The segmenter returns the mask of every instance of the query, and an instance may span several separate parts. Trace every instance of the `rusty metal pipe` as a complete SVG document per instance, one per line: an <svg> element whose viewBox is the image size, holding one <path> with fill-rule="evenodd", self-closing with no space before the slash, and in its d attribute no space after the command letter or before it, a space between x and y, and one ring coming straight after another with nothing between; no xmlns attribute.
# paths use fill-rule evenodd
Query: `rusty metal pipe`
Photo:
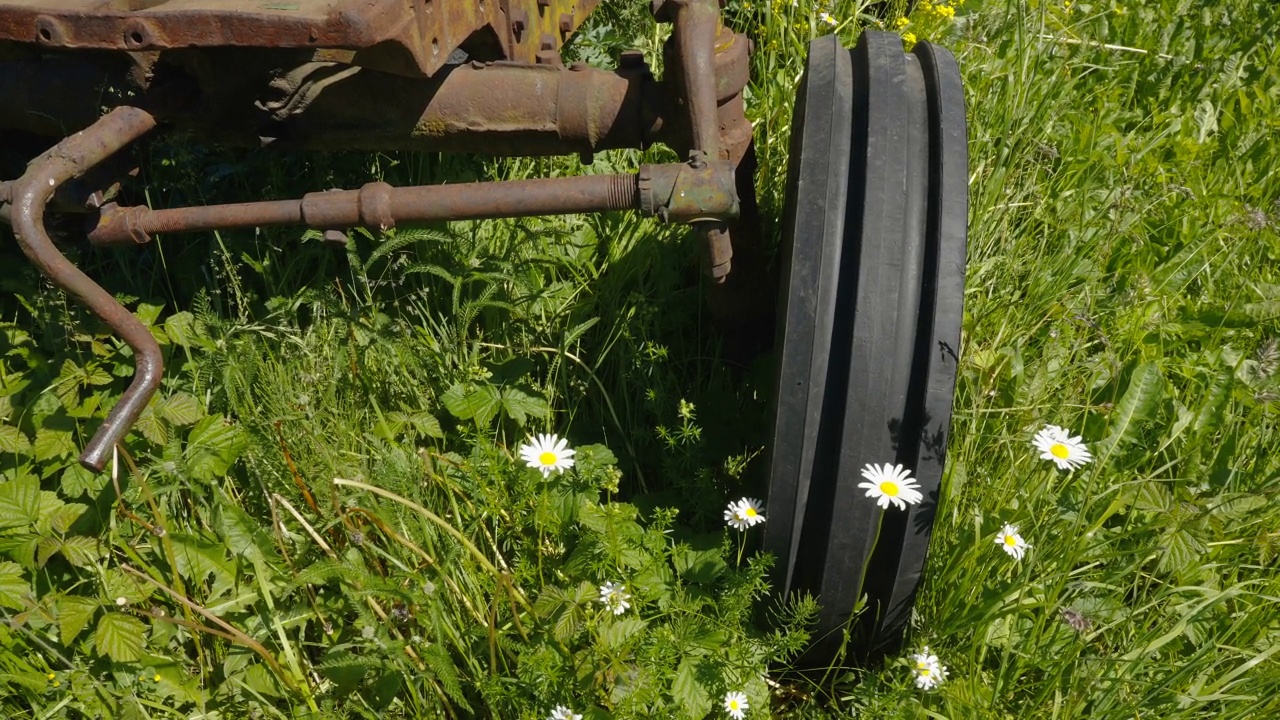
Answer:
<svg viewBox="0 0 1280 720"><path fill-rule="evenodd" d="M158 210L136 207L105 206L88 238L96 245L117 245L149 242L153 233L181 232L270 225L304 225L323 230L359 226L388 229L400 222L468 220L626 210L640 210L677 221L736 216L738 205L731 164L716 162L696 168L683 164L643 166L639 174L607 175L396 188L384 183L370 183L359 189L310 193L300 199Z"/></svg>
<svg viewBox="0 0 1280 720"><path fill-rule="evenodd" d="M43 225L45 208L58 187L72 178L82 174L155 127L156 121L150 113L135 107L122 106L116 108L87 129L67 138L32 162L23 176L9 185L11 221L15 235L23 251L40 272L102 319L134 350L135 372L133 381L80 455L80 464L94 471L102 471L115 445L130 428L152 397L160 382L163 366L160 348L147 328L105 290L67 260L54 246Z"/></svg>

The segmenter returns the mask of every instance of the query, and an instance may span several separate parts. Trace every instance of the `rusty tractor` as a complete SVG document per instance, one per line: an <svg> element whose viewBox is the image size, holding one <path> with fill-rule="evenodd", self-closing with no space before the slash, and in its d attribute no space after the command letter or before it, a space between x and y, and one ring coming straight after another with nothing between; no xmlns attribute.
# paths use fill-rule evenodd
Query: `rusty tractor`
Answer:
<svg viewBox="0 0 1280 720"><path fill-rule="evenodd" d="M639 52L625 52L612 70L562 62L561 49L599 2L591 0L0 0L0 140L16 131L57 141L14 178L0 180L0 217L40 272L107 323L135 352L135 377L79 456L83 466L99 472L154 394L163 374L160 348L133 314L59 252L46 228L46 213L87 213L90 244L126 247L148 243L155 235L271 225L305 225L340 243L350 227L389 229L400 223L631 210L689 226L699 237L712 311L727 325L749 315L741 310L777 284L776 397L769 438L768 521L762 546L778 559L774 582L778 593L813 592L822 602L812 657L832 658L861 598L867 609L854 620L864 648L892 646L905 627L922 570L943 470L958 352L964 276L967 190L964 101L957 64L947 50L923 41L907 54L896 34L867 31L851 51L830 36L812 41L794 112L779 275L767 277L754 193L753 129L744 112L751 42L722 23L719 0L652 0L653 17L672 26L657 80ZM292 200L160 209L115 203L120 151L144 136L170 127L188 131L205 142L267 148L276 152L315 149L393 150L558 156L666 144L685 162L640 166L635 173L412 187L373 182L357 189L314 192ZM861 467L870 462L900 464L914 471L925 500L903 512L880 509L857 488Z"/></svg>

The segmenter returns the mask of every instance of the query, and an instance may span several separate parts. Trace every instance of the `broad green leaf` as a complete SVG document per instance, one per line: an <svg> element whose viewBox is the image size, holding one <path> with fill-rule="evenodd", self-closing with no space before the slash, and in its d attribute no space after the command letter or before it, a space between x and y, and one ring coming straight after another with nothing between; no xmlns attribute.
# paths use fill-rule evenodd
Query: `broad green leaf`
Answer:
<svg viewBox="0 0 1280 720"><path fill-rule="evenodd" d="M0 528L24 527L35 523L39 519L40 499L40 484L36 478L28 476L10 480L0 485Z"/></svg>
<svg viewBox="0 0 1280 720"><path fill-rule="evenodd" d="M1198 144L1203 144L1212 136L1218 132L1218 108L1206 97L1196 108L1193 115L1196 126L1196 139Z"/></svg>
<svg viewBox="0 0 1280 720"><path fill-rule="evenodd" d="M55 492L49 491L41 491L38 508L38 515L36 523L36 533L47 534L52 528L52 521L55 515L65 506L65 502L61 500Z"/></svg>
<svg viewBox="0 0 1280 720"><path fill-rule="evenodd" d="M55 537L45 536L41 536L37 545L36 562L38 566L43 567L53 555L57 553L61 547L61 540Z"/></svg>
<svg viewBox="0 0 1280 720"><path fill-rule="evenodd" d="M704 718L712 708L712 696L708 688L704 687L699 677L708 664L706 658L696 655L686 655L679 664L672 684L671 693L673 698L682 709L682 716L686 718Z"/></svg>
<svg viewBox="0 0 1280 720"><path fill-rule="evenodd" d="M501 390L502 407L509 417L522 427L527 423L528 416L539 418L550 417L550 408L545 399L529 389L516 386L507 386Z"/></svg>
<svg viewBox="0 0 1280 720"><path fill-rule="evenodd" d="M61 488L65 497L76 498L87 492L95 494L102 490L107 482L107 475L103 473L94 473L76 463L68 467L61 476Z"/></svg>
<svg viewBox="0 0 1280 720"><path fill-rule="evenodd" d="M219 542L214 542L186 534L175 533L170 536L178 570L188 581L202 585L210 574L214 579L211 595L218 596L222 588L228 587L234 582L235 568L234 562L228 558L226 544Z"/></svg>
<svg viewBox="0 0 1280 720"><path fill-rule="evenodd" d="M35 440L33 444L34 455L37 460L44 461L68 457L76 453L76 448L71 431L44 427L37 430Z"/></svg>
<svg viewBox="0 0 1280 720"><path fill-rule="evenodd" d="M623 647L646 628L648 624L644 619L632 616L616 620L608 623L600 634L601 645L606 649L615 652Z"/></svg>
<svg viewBox="0 0 1280 720"><path fill-rule="evenodd" d="M57 619L61 642L66 646L79 635L91 620L94 614L100 606L99 602L91 598L79 596L63 596L56 601Z"/></svg>
<svg viewBox="0 0 1280 720"><path fill-rule="evenodd" d="M145 326L150 327L154 325L163 309L164 305L157 305L146 303L139 303L134 313Z"/></svg>
<svg viewBox="0 0 1280 720"><path fill-rule="evenodd" d="M69 529L88 509L86 505L75 503L64 503L50 514L49 520L50 528L61 534L66 533Z"/></svg>
<svg viewBox="0 0 1280 720"><path fill-rule="evenodd" d="M606 446L601 444L592 444L575 447L575 465L583 472L592 472L603 467L613 466L617 464L617 459L613 452Z"/></svg>
<svg viewBox="0 0 1280 720"><path fill-rule="evenodd" d="M0 605L16 609L26 609L26 603L22 600L29 595L31 590L29 582L22 577L22 567L13 562L0 562Z"/></svg>
<svg viewBox="0 0 1280 720"><path fill-rule="evenodd" d="M1121 444L1133 441L1137 436L1141 424L1152 419L1159 406L1164 388L1164 379L1157 362L1148 362L1140 365L1133 371L1124 394L1112 414L1108 434L1099 445L1097 456L1106 457Z"/></svg>
<svg viewBox="0 0 1280 720"><path fill-rule="evenodd" d="M397 422L411 425L416 432L422 435L435 438L443 438L444 434L439 422L432 414L424 411L413 411L415 412L396 413L394 416Z"/></svg>
<svg viewBox="0 0 1280 720"><path fill-rule="evenodd" d="M29 452L31 448L31 443L25 435L18 428L7 425L0 425L0 452L4 452L18 454L25 454Z"/></svg>
<svg viewBox="0 0 1280 720"><path fill-rule="evenodd" d="M195 398L187 393L179 392L165 399L160 405L159 414L171 424L179 426L191 425L201 419L204 415L203 409Z"/></svg>
<svg viewBox="0 0 1280 720"><path fill-rule="evenodd" d="M469 392L460 384L456 384L441 396L441 402L449 412L457 418L463 420L473 419L478 425L485 426L496 416L502 406L502 397L499 389L491 385L481 385Z"/></svg>
<svg viewBox="0 0 1280 720"><path fill-rule="evenodd" d="M721 534L709 534L694 538L689 542L681 542L672 550L672 562L676 570L686 582L709 584L721 576L728 568L722 556L720 544Z"/></svg>
<svg viewBox="0 0 1280 720"><path fill-rule="evenodd" d="M263 664L256 663L246 668L241 678L245 685L257 695L283 697L283 691L276 676Z"/></svg>
<svg viewBox="0 0 1280 720"><path fill-rule="evenodd" d="M1195 419L1192 423L1193 441L1199 441L1218 430L1221 426L1225 408L1235 382L1235 373L1232 367L1224 363L1218 370L1205 395L1204 401L1195 415Z"/></svg>
<svg viewBox="0 0 1280 720"><path fill-rule="evenodd" d="M82 536L72 536L62 540L59 549L63 556L74 566L87 568L95 566L101 556L97 541L94 537Z"/></svg>
<svg viewBox="0 0 1280 720"><path fill-rule="evenodd" d="M124 598L126 604L132 604L141 602L149 598L153 592L150 585L145 584L134 577L117 568L107 568L101 576L102 595L106 604L118 604L119 598Z"/></svg>
<svg viewBox="0 0 1280 720"><path fill-rule="evenodd" d="M1183 582L1187 582L1193 579L1196 572L1200 570L1205 547L1198 539L1185 529L1178 529L1163 535L1161 544L1164 550L1157 564L1159 570L1173 575Z"/></svg>
<svg viewBox="0 0 1280 720"><path fill-rule="evenodd" d="M69 410L77 406L79 401L79 391L82 384L82 374L78 366L71 359L66 359L63 363L57 380L52 387L53 392L65 408Z"/></svg>
<svg viewBox="0 0 1280 720"><path fill-rule="evenodd" d="M8 556L25 568L34 570L36 566L35 558L40 536L30 533L18 535L7 535L0 534L0 553Z"/></svg>
<svg viewBox="0 0 1280 720"><path fill-rule="evenodd" d="M225 543L226 548L236 555L246 557L257 565L274 554L272 543L259 522L252 518L243 510L229 501L221 504L218 529Z"/></svg>
<svg viewBox="0 0 1280 720"><path fill-rule="evenodd" d="M168 428L156 412L154 402L145 408L134 423L133 428L140 433L148 440L157 445L163 445L167 443L169 438Z"/></svg>
<svg viewBox="0 0 1280 720"><path fill-rule="evenodd" d="M131 662L140 658L145 645L146 633L146 626L137 618L118 612L108 611L99 619L94 636L94 645L98 654L109 656L114 662Z"/></svg>
<svg viewBox="0 0 1280 720"><path fill-rule="evenodd" d="M188 436L186 452L188 470L194 479L210 481L223 477L247 446L247 441L237 426L220 415L210 415L196 423Z"/></svg>
<svg viewBox="0 0 1280 720"><path fill-rule="evenodd" d="M190 347L198 336L194 317L191 312L181 311L169 316L164 323L164 330L173 343L183 347Z"/></svg>

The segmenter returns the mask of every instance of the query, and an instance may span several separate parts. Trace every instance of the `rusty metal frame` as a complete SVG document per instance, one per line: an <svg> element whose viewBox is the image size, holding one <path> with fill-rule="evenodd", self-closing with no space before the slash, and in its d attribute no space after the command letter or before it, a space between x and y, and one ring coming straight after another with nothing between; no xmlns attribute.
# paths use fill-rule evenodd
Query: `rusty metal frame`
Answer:
<svg viewBox="0 0 1280 720"><path fill-rule="evenodd" d="M431 76L450 63L455 51L462 50L470 59L542 62L558 52L600 0L333 0L289 0L283 3L246 0L192 2L188 0L78 0L50 3L43 0L8 0L0 3L0 41L31 43L47 48L141 52L197 47L287 48L346 51L345 62L409 76Z"/></svg>
<svg viewBox="0 0 1280 720"><path fill-rule="evenodd" d="M414 0L408 24L383 17L376 33L351 0L299 2L334 24L302 34L287 15L247 16L213 31L198 23L183 27L176 0L152 2L141 10L74 13L74 0L59 15L33 11L42 0L0 0L0 89L0 127L47 134L87 126L32 162L21 179L0 183L0 219L13 225L23 250L40 271L103 319L134 349L137 365L131 385L81 454L81 464L98 471L158 388L162 369L160 350L145 327L55 249L42 225L51 201L98 213L88 239L101 246L148 242L153 234L279 224L304 224L324 231L327 240L343 241L350 226L388 229L402 222L631 210L690 225L703 239L703 268L711 281L710 305L722 328L745 322L759 328L773 294L766 280L754 193L752 131L742 104L749 71L749 40L722 26L718 0L652 0L654 17L674 27L664 51L666 78L655 81L639 53L626 53L614 72L560 62L559 49L598 0ZM107 184L89 171L160 123L187 129L220 142L269 145L283 149L397 149L482 152L497 155L586 154L605 149L666 144L689 159L685 163L643 166L634 174L401 188L375 182L357 190L318 192L293 200L157 210L108 203ZM475 52L468 63L448 64L439 56L460 48ZM83 48L149 50L120 57L85 54ZM121 105L94 122L103 99ZM361 8L390 7L389 0L369 0ZM45 92L70 80L74 90ZM4 41L23 40L16 53Z"/></svg>

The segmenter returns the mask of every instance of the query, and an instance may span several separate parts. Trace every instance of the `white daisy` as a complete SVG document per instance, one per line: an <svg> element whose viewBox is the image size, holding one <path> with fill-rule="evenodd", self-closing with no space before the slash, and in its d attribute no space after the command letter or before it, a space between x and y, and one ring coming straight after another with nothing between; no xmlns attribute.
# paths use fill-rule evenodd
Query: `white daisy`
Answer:
<svg viewBox="0 0 1280 720"><path fill-rule="evenodd" d="M826 12L821 12L819 15L819 19L823 22L833 27L839 24L838 22L833 16Z"/></svg>
<svg viewBox="0 0 1280 720"><path fill-rule="evenodd" d="M724 512L724 520L729 526L742 531L765 521L762 503L758 500L745 497L737 501L730 502Z"/></svg>
<svg viewBox="0 0 1280 720"><path fill-rule="evenodd" d="M736 502L730 502L723 515L725 521L729 526L739 530L745 531L750 526L749 523L740 513Z"/></svg>
<svg viewBox="0 0 1280 720"><path fill-rule="evenodd" d="M1061 427L1047 424L1033 439L1033 445L1041 451L1040 458L1053 461L1061 470L1073 470L1091 461L1092 457L1080 435L1072 437L1068 431Z"/></svg>
<svg viewBox="0 0 1280 720"><path fill-rule="evenodd" d="M935 654L930 653L929 648L925 645L919 653L911 654L912 670L916 686L920 689L925 690L933 689L946 680L948 672Z"/></svg>
<svg viewBox="0 0 1280 720"><path fill-rule="evenodd" d="M520 457L525 461L528 467L539 469L545 478L549 476L552 471L560 472L574 465L573 455L575 451L567 447L567 440L560 438L554 434L540 434L531 438L519 448Z"/></svg>
<svg viewBox="0 0 1280 720"><path fill-rule="evenodd" d="M995 543L1016 560L1022 560L1026 549L1031 546L1020 536L1018 526L1006 523L1001 530L995 539Z"/></svg>
<svg viewBox="0 0 1280 720"><path fill-rule="evenodd" d="M620 583L606 582L600 589L599 601L616 615L622 615L630 606L631 595L626 590L625 585Z"/></svg>
<svg viewBox="0 0 1280 720"><path fill-rule="evenodd" d="M745 714L749 707L746 695L742 692L738 691L731 691L726 693L724 700L724 709L726 713L736 720L743 720Z"/></svg>
<svg viewBox="0 0 1280 720"><path fill-rule="evenodd" d="M556 706L547 720L582 720L582 715L573 712L570 708L563 706Z"/></svg>
<svg viewBox="0 0 1280 720"><path fill-rule="evenodd" d="M886 463L882 465L867 464L860 473L867 481L859 483L858 487L867 490L866 496L876 498L878 506L887 509L892 502L898 509L905 509L908 504L918 504L923 498L916 480L910 477L910 471L905 470L901 464L891 465Z"/></svg>

